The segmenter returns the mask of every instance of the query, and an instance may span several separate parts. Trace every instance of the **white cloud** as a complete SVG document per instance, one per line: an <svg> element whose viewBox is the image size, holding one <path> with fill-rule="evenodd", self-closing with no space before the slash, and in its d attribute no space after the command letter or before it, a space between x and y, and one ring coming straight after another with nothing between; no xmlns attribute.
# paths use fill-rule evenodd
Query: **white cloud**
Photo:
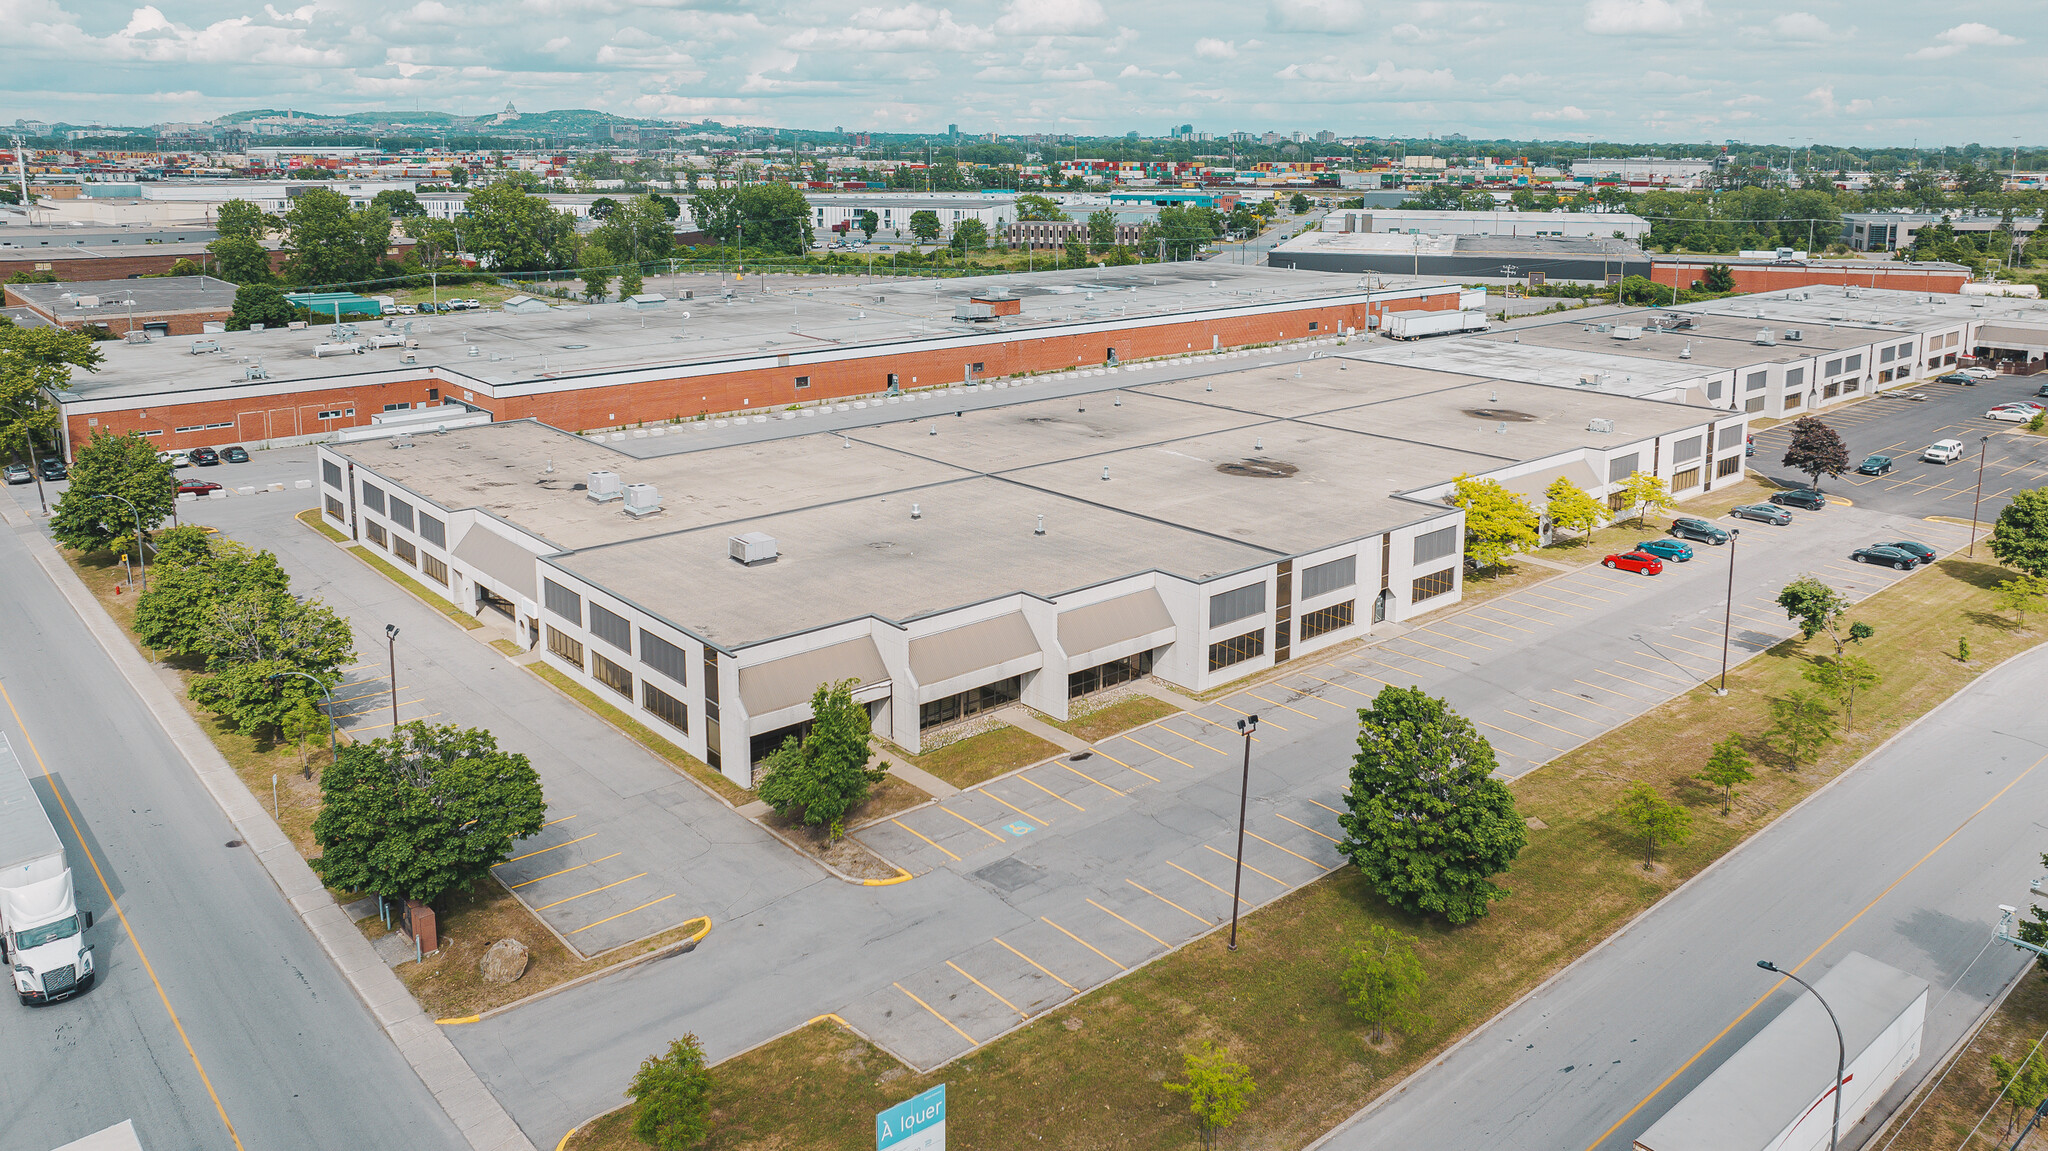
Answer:
<svg viewBox="0 0 2048 1151"><path fill-rule="evenodd" d="M894 8L862 8L844 22L806 28L782 41L783 46L797 51L886 52L965 51L995 46L997 37L988 28L956 22L950 9L934 9L914 3Z"/></svg>
<svg viewBox="0 0 2048 1151"><path fill-rule="evenodd" d="M1582 27L1591 34L1604 35L1668 36L1691 30L1704 22L1708 15L1704 0L1587 0Z"/></svg>
<svg viewBox="0 0 2048 1151"><path fill-rule="evenodd" d="M1815 88L1805 94L1804 99L1812 103L1819 114L1825 116L1834 116L1838 110L1834 85L1823 85Z"/></svg>
<svg viewBox="0 0 2048 1151"><path fill-rule="evenodd" d="M1196 41L1193 51L1197 57L1210 60L1224 60L1234 58L1239 54L1235 43L1214 38L1203 38Z"/></svg>
<svg viewBox="0 0 2048 1151"><path fill-rule="evenodd" d="M1099 0L1009 0L1005 13L995 22L995 31L1005 35L1027 36L1048 35L1073 35L1105 24L1107 18Z"/></svg>
<svg viewBox="0 0 2048 1151"><path fill-rule="evenodd" d="M1938 43L1924 47L1910 54L1909 58L1928 59L1940 59L1959 53L1971 47L2004 47L2023 43L2020 39L1978 22L1967 22L1948 29L1935 37Z"/></svg>
<svg viewBox="0 0 2048 1151"><path fill-rule="evenodd" d="M1277 31L1321 33L1352 30L1365 26L1368 15L1361 0L1272 0L1268 10L1268 25Z"/></svg>
<svg viewBox="0 0 2048 1151"><path fill-rule="evenodd" d="M558 36L549 40L543 45L541 50L546 53L557 53L570 46L572 42L571 38L566 36Z"/></svg>
<svg viewBox="0 0 2048 1151"><path fill-rule="evenodd" d="M1777 16L1765 27L1770 39L1777 41L1799 43L1817 43L1835 38L1834 30L1823 20L1809 12L1795 12Z"/></svg>
<svg viewBox="0 0 2048 1151"><path fill-rule="evenodd" d="M1440 39L1440 34L1432 30L1425 30L1412 23L1401 23L1388 30L1388 35L1395 40L1407 43L1427 43Z"/></svg>
<svg viewBox="0 0 2048 1151"><path fill-rule="evenodd" d="M1531 114L1531 119L1539 121L1584 121L1590 119L1590 115L1582 109L1572 105L1566 105L1554 111L1538 111Z"/></svg>
<svg viewBox="0 0 2048 1151"><path fill-rule="evenodd" d="M1175 80L1182 78L1179 72L1173 71L1162 73L1142 68L1134 64L1128 64L1118 75L1119 79Z"/></svg>
<svg viewBox="0 0 2048 1151"><path fill-rule="evenodd" d="M1450 91L1456 83L1452 70L1402 69L1389 61L1382 61L1370 73L1358 73L1336 56L1326 56L1317 61L1292 63L1274 74L1277 79L1370 88L1384 94L1412 94Z"/></svg>

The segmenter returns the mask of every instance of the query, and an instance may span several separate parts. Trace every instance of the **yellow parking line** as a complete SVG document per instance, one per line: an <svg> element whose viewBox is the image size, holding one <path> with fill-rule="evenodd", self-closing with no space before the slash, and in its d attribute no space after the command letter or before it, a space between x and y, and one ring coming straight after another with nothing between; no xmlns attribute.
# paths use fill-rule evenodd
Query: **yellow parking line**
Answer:
<svg viewBox="0 0 2048 1151"><path fill-rule="evenodd" d="M1531 591L1524 591L1521 595L1543 598L1562 605L1567 608L1578 609L1584 609L1592 605L1556 599L1550 596ZM1575 614L1568 611L1566 614Z"/></svg>
<svg viewBox="0 0 2048 1151"><path fill-rule="evenodd" d="M1502 627L1521 632L1525 634L1535 634L1534 629L1523 628L1516 625L1500 621L1493 620L1477 615L1478 608L1474 608L1467 613L1473 618L1477 618L1484 622L1491 624L1497 627ZM1493 633L1482 630L1483 629L1472 628L1476 633L1493 635ZM1447 623L1454 621L1446 620ZM1461 624L1458 626L1467 626ZM1487 605L1479 605L1483 607Z"/></svg>
<svg viewBox="0 0 2048 1151"><path fill-rule="evenodd" d="M1643 702L1636 700L1631 696L1626 693L1617 691L1611 688L1600 685L1591 684L1590 682L1574 678L1574 682L1602 691L1608 692L1620 696L1633 702Z"/></svg>
<svg viewBox="0 0 2048 1151"><path fill-rule="evenodd" d="M1615 597L1593 593L1561 583L1546 585L1546 592L1537 592L1532 589L1526 591L1522 594L1538 595L1548 599L1548 592L1553 591L1563 592L1604 603L1614 602ZM1570 605L1582 607L1587 605L1580 605Z"/></svg>
<svg viewBox="0 0 2048 1151"><path fill-rule="evenodd" d="M981 794L986 795L1021 815L1048 824L1052 822L1051 818L1038 815L1027 811L1004 799L989 787L985 786L979 789Z"/></svg>
<svg viewBox="0 0 2048 1151"><path fill-rule="evenodd" d="M1051 920L1047 917L1041 916L1041 920L1068 937L1112 964L1122 971L1127 971L1128 967L1120 963L1093 946Z"/></svg>
<svg viewBox="0 0 2048 1151"><path fill-rule="evenodd" d="M1520 606L1568 618L1572 613L1560 611L1535 604L1522 601L1518 599L1510 602L1515 602Z"/></svg>
<svg viewBox="0 0 2048 1151"><path fill-rule="evenodd" d="M1085 812L1086 809L1058 794L1053 792L1023 775L1019 775L1017 778L1043 792L1049 796L1072 807L1076 810Z"/></svg>
<svg viewBox="0 0 2048 1151"><path fill-rule="evenodd" d="M998 937L992 937L993 941L1041 972L1067 988L1071 992L1079 993L1077 988L1002 940Z"/></svg>
<svg viewBox="0 0 2048 1151"><path fill-rule="evenodd" d="M1576 739L1582 739L1586 738L1568 730L1556 726L1531 716L1522 716L1517 713L1511 712L1507 714L1514 714L1517 719L1525 719L1530 722L1535 722L1542 726L1561 733ZM1535 703L1539 701L1529 701ZM1563 709L1553 709L1561 711Z"/></svg>
<svg viewBox="0 0 2048 1151"><path fill-rule="evenodd" d="M1341 815L1345 813L1337 809L1308 797L1302 797L1308 802L1322 808L1335 814Z"/></svg>
<svg viewBox="0 0 2048 1151"><path fill-rule="evenodd" d="M1228 897L1231 893L1212 882L1168 860L1167 864L1218 892ZM1239 897L1238 902L1246 902Z"/></svg>
<svg viewBox="0 0 2048 1151"><path fill-rule="evenodd" d="M1154 748L1130 735L1125 734L1120 737L1158 755L1167 758L1193 770L1194 765L1189 763L1161 750Z"/></svg>
<svg viewBox="0 0 2048 1151"><path fill-rule="evenodd" d="M1364 657L1359 657L1365 661L1384 668L1406 678L1412 685L1418 677L1411 673L1380 660ZM1397 681L1381 680L1391 686L1398 686Z"/></svg>
<svg viewBox="0 0 2048 1151"><path fill-rule="evenodd" d="M1245 863L1241 866L1291 890L1292 885L1257 868L1249 863ZM1225 853L1205 843L1204 848L1209 850L1225 859L1235 862L1235 858L1229 853Z"/></svg>
<svg viewBox="0 0 2048 1151"><path fill-rule="evenodd" d="M1219 754L1228 754L1219 749L1193 736L1165 726L1163 720L1156 724L1159 728L1188 740Z"/></svg>
<svg viewBox="0 0 2048 1151"><path fill-rule="evenodd" d="M1710 647L1715 645L1708 642L1708 641L1680 635L1674 633L1667 638L1677 642L1683 642L1697 644ZM1718 641L1718 633L1710 633L1715 635Z"/></svg>
<svg viewBox="0 0 2048 1151"><path fill-rule="evenodd" d="M543 824L544 827L551 826L571 820L578 817L578 813L556 819Z"/></svg>
<svg viewBox="0 0 2048 1151"><path fill-rule="evenodd" d="M1546 708L1585 722L1596 722L1571 711L1552 705L1540 700L1531 699L1527 701L1533 705Z"/></svg>
<svg viewBox="0 0 2048 1151"><path fill-rule="evenodd" d="M509 886L508 890L515 890L532 884L586 867L598 862L604 862L623 853L613 853L613 854L584 864L580 864Z"/></svg>
<svg viewBox="0 0 2048 1151"><path fill-rule="evenodd" d="M914 829L892 817L890 821L948 856L955 861L959 861L960 857Z"/></svg>
<svg viewBox="0 0 2048 1151"><path fill-rule="evenodd" d="M1564 694L1580 702L1589 704L1603 710L1614 711L1620 710L1606 705L1600 704L1580 694L1565 691L1554 687L1552 691L1560 694Z"/></svg>
<svg viewBox="0 0 2048 1151"><path fill-rule="evenodd" d="M390 694L388 690L380 689L355 696L344 697L330 701L330 704L335 704L368 698L380 698ZM399 691L410 690L410 684L399 687Z"/></svg>
<svg viewBox="0 0 2048 1151"><path fill-rule="evenodd" d="M640 873L621 880L568 897L553 902L534 909L536 913L550 909L586 896L607 890L644 877L647 873Z"/></svg>
<svg viewBox="0 0 2048 1151"><path fill-rule="evenodd" d="M967 1033L933 1008L923 1000L903 987L899 982L892 982L892 985L952 1030L972 1046L980 1045Z"/></svg>
<svg viewBox="0 0 2048 1151"><path fill-rule="evenodd" d="M952 815L957 819L981 831L998 842L1005 842L1003 837L993 832L944 805L940 804L937 809Z"/></svg>
<svg viewBox="0 0 2048 1151"><path fill-rule="evenodd" d="M650 901L639 906L573 930L567 934L576 934L610 922L666 901L676 896L672 893Z"/></svg>
<svg viewBox="0 0 2048 1151"><path fill-rule="evenodd" d="M1396 638L1400 641L1410 642L1453 658L1469 659L1469 656L1416 639L1414 632ZM1426 658L1403 652L1401 654L1408 658L1420 660L1426 663L1434 663ZM1457 641L1461 643L1470 641ZM1445 665L1434 665L1441 667ZM1448 639L1453 637L1443 637ZM1476 644L1472 646L1481 646Z"/></svg>
<svg viewBox="0 0 2048 1151"><path fill-rule="evenodd" d="M1276 812L1276 816L1301 828L1328 840L1334 844L1340 844L1344 841L1339 840L1308 825Z"/></svg>
<svg viewBox="0 0 2048 1151"><path fill-rule="evenodd" d="M1201 917L1175 902L1154 892L1133 880L1127 878L1126 882L1144 892L1204 924L1206 926L1214 926L1214 921Z"/></svg>
<svg viewBox="0 0 2048 1151"><path fill-rule="evenodd" d="M1489 646L1437 631L1432 626L1413 629L1418 632L1423 631L1437 635L1449 641L1464 644L1488 651L1494 650Z"/></svg>
<svg viewBox="0 0 2048 1151"><path fill-rule="evenodd" d="M1486 604L1479 608L1474 609L1474 618L1480 618L1486 622L1495 622L1477 614L1480 610L1494 610L1529 622L1547 626L1555 626L1555 621L1526 616L1509 610L1497 604ZM1502 626L1514 626L1503 623Z"/></svg>
<svg viewBox="0 0 2048 1151"><path fill-rule="evenodd" d="M1303 673L1306 677L1368 699L1374 698L1371 693L1361 692L1342 684L1337 683L1309 673Z"/></svg>
<svg viewBox="0 0 2048 1151"><path fill-rule="evenodd" d="M1300 854L1260 835L1246 831L1249 836L1276 849L1309 863L1325 871L1332 869L1309 857Z"/></svg>
<svg viewBox="0 0 2048 1151"><path fill-rule="evenodd" d="M1056 761L1057 765L1082 778L1117 795L1122 796L1128 794L1118 789L1113 787L1085 773L1080 772L1062 761Z"/></svg>
<svg viewBox="0 0 2048 1151"><path fill-rule="evenodd" d="M1219 701L1213 705L1241 716L1249 717L1251 713L1241 711L1225 703ZM1283 731L1289 730L1276 722L1268 721L1261 721L1269 723L1272 726ZM1224 727L1229 730L1228 725L1218 725Z"/></svg>
<svg viewBox="0 0 2048 1151"><path fill-rule="evenodd" d="M1097 747L1096 753L1126 769L1158 783L1159 778L1127 764Z"/></svg>
<svg viewBox="0 0 2048 1151"><path fill-rule="evenodd" d="M950 967L955 971L1024 1019L1028 1019L1029 1015L1007 999L970 974L950 960L946 960L946 965Z"/></svg>
<svg viewBox="0 0 2048 1151"><path fill-rule="evenodd" d="M344 731L352 735L357 735L363 732L381 729L392 725L388 723L345 728ZM436 711L415 717L400 722L411 722L422 721L440 716L442 712Z"/></svg>
<svg viewBox="0 0 2048 1151"><path fill-rule="evenodd" d="M520 855L504 861L506 863L514 862L576 843L595 837L596 833L588 835L546 848L540 849Z"/></svg>
<svg viewBox="0 0 2048 1151"><path fill-rule="evenodd" d="M1646 667L1636 664L1624 659L1616 659L1615 663L1633 668L1637 670L1676 682L1691 684L1694 680L1681 677L1666 671Z"/></svg>
<svg viewBox="0 0 2048 1151"><path fill-rule="evenodd" d="M1149 938L1163 947L1170 947L1171 944L1117 913L1088 897L1086 902Z"/></svg>
<svg viewBox="0 0 2048 1151"><path fill-rule="evenodd" d="M1312 714L1276 701L1269 700L1252 692L1245 692L1246 695L1272 707L1278 707L1312 719L1320 718Z"/></svg>
<svg viewBox="0 0 2048 1151"><path fill-rule="evenodd" d="M1491 729L1554 751L1562 752L1563 749L1559 749L1528 736L1502 728L1484 721L1475 719L1474 721Z"/></svg>

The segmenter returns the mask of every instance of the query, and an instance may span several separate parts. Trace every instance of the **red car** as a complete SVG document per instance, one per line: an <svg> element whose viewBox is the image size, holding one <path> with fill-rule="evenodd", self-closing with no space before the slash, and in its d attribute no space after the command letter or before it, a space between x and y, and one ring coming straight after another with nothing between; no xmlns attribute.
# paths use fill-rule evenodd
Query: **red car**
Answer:
<svg viewBox="0 0 2048 1151"><path fill-rule="evenodd" d="M1665 564L1656 556L1640 551L1631 551L1623 553L1610 555L1605 558L1603 565L1611 569L1626 570L1649 576L1660 575Z"/></svg>
<svg viewBox="0 0 2048 1151"><path fill-rule="evenodd" d="M182 480L178 483L177 490L178 495L203 495L216 491L223 490L223 485L195 478Z"/></svg>

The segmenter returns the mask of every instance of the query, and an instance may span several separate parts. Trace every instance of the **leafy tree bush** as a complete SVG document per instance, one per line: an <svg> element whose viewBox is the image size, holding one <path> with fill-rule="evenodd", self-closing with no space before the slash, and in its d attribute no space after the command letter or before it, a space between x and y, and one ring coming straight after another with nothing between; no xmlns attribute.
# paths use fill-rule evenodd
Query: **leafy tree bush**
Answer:
<svg viewBox="0 0 2048 1151"><path fill-rule="evenodd" d="M1815 417L1805 416L1793 422L1790 441L1783 459L1784 465L1808 475L1812 486L1817 488L1822 475L1838 477L1850 468L1846 446L1834 429Z"/></svg>
<svg viewBox="0 0 2048 1151"><path fill-rule="evenodd" d="M943 229L936 211L928 209L922 209L912 213L909 219L910 231L915 238L924 242L932 242L938 238Z"/></svg>
<svg viewBox="0 0 2048 1151"><path fill-rule="evenodd" d="M41 446L57 442L59 413L49 396L68 390L73 367L96 373L103 358L89 335L53 327L26 328L0 316L0 451L9 456L31 457Z"/></svg>
<svg viewBox="0 0 2048 1151"><path fill-rule="evenodd" d="M2001 514L1987 543L1992 554L2003 565L2033 577L2048 578L2048 488L2037 488L2015 493Z"/></svg>
<svg viewBox="0 0 2048 1151"><path fill-rule="evenodd" d="M764 761L765 772L757 787L757 796L780 815L800 817L807 826L828 825L832 838L838 838L842 817L865 800L873 785L886 775L886 767L869 768L871 729L867 708L851 699L856 680L849 680L819 685L812 696L813 725L800 742L792 736Z"/></svg>
<svg viewBox="0 0 2048 1151"><path fill-rule="evenodd" d="M1802 690L1768 701L1774 725L1766 732L1766 738L1777 744L1785 752L1792 769L1796 771L1802 762L1809 762L1825 747L1836 740L1835 713L1813 694Z"/></svg>
<svg viewBox="0 0 2048 1151"><path fill-rule="evenodd" d="M989 246L989 233L987 227L979 219L970 218L961 220L954 228L951 246L956 253L980 252Z"/></svg>
<svg viewBox="0 0 2048 1151"><path fill-rule="evenodd" d="M235 542L215 539L201 556L191 554L192 549L182 546L175 563L161 555L148 591L138 597L133 627L138 638L148 647L173 655L212 656L207 639L214 606L271 592L283 594L290 581L272 553L254 550Z"/></svg>
<svg viewBox="0 0 2048 1151"><path fill-rule="evenodd" d="M1205 1039L1197 1052L1184 1054L1184 1083L1163 1083L1164 1089L1186 1099L1206 1147L1213 1147L1217 1132L1230 1126L1246 1109L1257 1088L1247 1066L1230 1060L1227 1050Z"/></svg>
<svg viewBox="0 0 2048 1151"><path fill-rule="evenodd" d="M1858 693L1876 687L1883 678L1870 661L1860 656L1845 654L1811 663L1802 672L1803 677L1843 707L1847 729L1853 732L1853 708Z"/></svg>
<svg viewBox="0 0 2048 1151"><path fill-rule="evenodd" d="M232 199L223 203L215 211L215 231L221 238L242 238L260 241L275 222L255 204L241 199Z"/></svg>
<svg viewBox="0 0 2048 1151"><path fill-rule="evenodd" d="M1644 524L1645 518L1651 511L1662 512L1674 507L1674 501L1663 479L1655 474L1635 471L1621 484L1618 493L1625 504L1634 510L1633 518L1639 527Z"/></svg>
<svg viewBox="0 0 2048 1151"><path fill-rule="evenodd" d="M1546 513L1553 527L1581 533L1591 533L1605 517L1606 510L1600 502L1565 476L1560 476L1545 489Z"/></svg>
<svg viewBox="0 0 2048 1151"><path fill-rule="evenodd" d="M2037 1047L2029 1050L2017 1064L1997 1054L1990 1055L1988 1061L1993 1075L2008 1106L2008 1123L2005 1133L2010 1134L2020 1115L2035 1110L2048 1096L2048 1062Z"/></svg>
<svg viewBox="0 0 2048 1151"><path fill-rule="evenodd" d="M1730 293L1736 291L1736 283L1731 269L1725 264L1714 264L1707 269L1703 286L1707 291L1715 293Z"/></svg>
<svg viewBox="0 0 2048 1151"><path fill-rule="evenodd" d="M1413 949L1417 940L1383 925L1372 925L1365 939L1349 950L1346 969L1340 977L1340 985L1352 1010L1373 1027L1373 1040L1383 1041L1387 1026L1404 1029L1428 1023L1428 1019L1416 1008L1428 979Z"/></svg>
<svg viewBox="0 0 2048 1151"><path fill-rule="evenodd" d="M1664 799L1652 785L1635 780L1615 808L1615 814L1631 832L1645 840L1646 852L1643 867L1647 870L1653 865L1655 847L1659 842L1678 843L1689 837L1691 828L1691 813L1682 806Z"/></svg>
<svg viewBox="0 0 2048 1151"><path fill-rule="evenodd" d="M237 290L226 325L229 331L249 330L254 324L262 324L266 327L283 327L295 319L296 311L280 289L268 283L243 283Z"/></svg>
<svg viewBox="0 0 2048 1151"><path fill-rule="evenodd" d="M2026 615L2030 612L2038 613L2048 609L2048 579L2023 574L1997 584L1997 605L2000 609L2013 612L2018 626L2024 628Z"/></svg>
<svg viewBox="0 0 2048 1151"><path fill-rule="evenodd" d="M136 531L136 517L139 512L142 530L145 534L171 515L176 499L176 480L169 464L159 459L154 448L141 435L114 436L101 429L77 451L70 469L70 486L57 503L51 523L51 535L60 542L84 552L106 551L118 541L133 541ZM121 498L98 498L104 494Z"/></svg>
<svg viewBox="0 0 2048 1151"><path fill-rule="evenodd" d="M710 1133L712 1075L698 1037L690 1033L672 1043L666 1055L652 1056L644 1060L625 1093L634 1100L633 1132L639 1139L663 1151L681 1151L702 1144Z"/></svg>
<svg viewBox="0 0 2048 1151"><path fill-rule="evenodd" d="M1527 842L1527 829L1506 786L1491 776L1496 766L1494 751L1470 721L1421 689L1388 686L1359 714L1360 728L1346 798L1347 812L1339 817L1347 836L1340 848L1382 896L1412 914L1437 914L1456 924L1484 915L1490 902L1508 893L1490 878L1507 870Z"/></svg>
<svg viewBox="0 0 2048 1151"><path fill-rule="evenodd" d="M399 726L390 737L343 748L338 761L321 773L323 806L312 831L324 854L310 863L330 887L431 902L457 887L468 887L487 876L490 868L510 857L515 842L536 833L545 822L546 806L539 779L525 755L500 751L490 732L414 721Z"/></svg>
<svg viewBox="0 0 2048 1151"><path fill-rule="evenodd" d="M286 260L285 274L294 284L334 284L374 278L390 247L391 219L382 207L353 210L347 198L327 188L312 188L292 201L293 207L284 215Z"/></svg>
<svg viewBox="0 0 2048 1151"><path fill-rule="evenodd" d="M240 236L222 236L207 245L207 250L214 258L214 271L220 278L240 285L267 282L273 279L270 252L259 240Z"/></svg>
<svg viewBox="0 0 2048 1151"><path fill-rule="evenodd" d="M1754 762L1744 747L1740 736L1732 735L1715 744L1706 765L1699 774L1701 781L1724 790L1723 815L1728 815L1732 807L1732 800L1735 788L1754 779Z"/></svg>
<svg viewBox="0 0 2048 1151"><path fill-rule="evenodd" d="M188 689L188 698L218 716L225 727L258 739L292 738L287 728L294 714L316 706L321 697L318 686L289 672L298 670L290 661L270 659L251 662L217 662L209 673L195 678Z"/></svg>
<svg viewBox="0 0 2048 1151"><path fill-rule="evenodd" d="M1850 605L1845 596L1813 575L1804 575L1785 586L1776 601L1787 613L1788 618L1798 621L1803 641L1823 632L1828 635L1838 657L1845 652L1847 643L1858 643L1874 634L1874 627L1863 623L1851 623L1844 627L1844 617Z"/></svg>
<svg viewBox="0 0 2048 1151"><path fill-rule="evenodd" d="M1475 479L1465 473L1454 479L1454 489L1447 502L1465 511L1465 551L1467 556L1482 568L1494 568L1515 553L1534 547L1538 542L1538 517L1525 498L1490 479Z"/></svg>

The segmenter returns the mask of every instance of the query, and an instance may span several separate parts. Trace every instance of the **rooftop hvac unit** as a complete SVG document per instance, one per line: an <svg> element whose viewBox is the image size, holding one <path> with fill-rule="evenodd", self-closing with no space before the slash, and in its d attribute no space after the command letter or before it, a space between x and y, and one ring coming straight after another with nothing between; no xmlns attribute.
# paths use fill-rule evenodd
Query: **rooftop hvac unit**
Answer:
<svg viewBox="0 0 2048 1151"><path fill-rule="evenodd" d="M662 510L659 501L657 488L653 484L637 483L624 487L624 509L628 515L638 517L653 514Z"/></svg>
<svg viewBox="0 0 2048 1151"><path fill-rule="evenodd" d="M603 503L622 498L621 482L618 474L608 471L593 471L588 473L587 498L594 502Z"/></svg>
<svg viewBox="0 0 2048 1151"><path fill-rule="evenodd" d="M1761 346L1774 346L1777 341L1775 334L1769 329L1759 329L1754 338L1754 344Z"/></svg>
<svg viewBox="0 0 2048 1151"><path fill-rule="evenodd" d="M1611 333L1614 329L1614 325L1609 323L1600 323L1595 325L1594 331L1603 334Z"/></svg>
<svg viewBox="0 0 2048 1151"><path fill-rule="evenodd" d="M1611 339L1620 340L1633 340L1640 339L1644 333L1644 329L1637 326L1624 325L1613 327L1609 334Z"/></svg>
<svg viewBox="0 0 2048 1151"><path fill-rule="evenodd" d="M195 356L205 354L222 352L222 347L218 341L208 340L196 340L191 343L190 354Z"/></svg>
<svg viewBox="0 0 2048 1151"><path fill-rule="evenodd" d="M1801 330L1797 329L1787 329L1784 333L1784 340L1791 342L1798 342L1803 340L1803 334Z"/></svg>
<svg viewBox="0 0 2048 1151"><path fill-rule="evenodd" d="M1604 374L1597 372L1587 372L1581 374L1578 381L1578 386L1598 388L1604 381Z"/></svg>
<svg viewBox="0 0 2048 1151"><path fill-rule="evenodd" d="M751 532L729 538L729 553L731 559L745 566L751 567L775 562L779 555L778 545L774 537L758 532Z"/></svg>
<svg viewBox="0 0 2048 1151"><path fill-rule="evenodd" d="M1596 418L1589 420L1588 431L1596 433L1611 434L1614 429L1613 421L1609 419Z"/></svg>

